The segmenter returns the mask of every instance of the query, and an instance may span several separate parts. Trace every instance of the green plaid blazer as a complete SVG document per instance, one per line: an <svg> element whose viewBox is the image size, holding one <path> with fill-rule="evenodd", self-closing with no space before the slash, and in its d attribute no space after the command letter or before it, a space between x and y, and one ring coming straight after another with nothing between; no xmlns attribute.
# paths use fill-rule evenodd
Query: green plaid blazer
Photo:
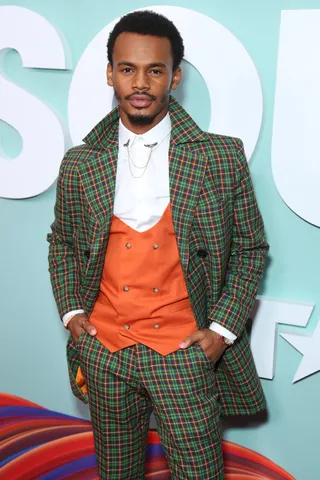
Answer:
<svg viewBox="0 0 320 480"><path fill-rule="evenodd" d="M263 222L256 202L242 143L239 139L203 132L181 106L171 97L169 108L172 125L169 154L170 199L174 226L180 258L193 310L199 329L207 328L213 320L234 333L238 338L234 345L228 349L216 367L217 388L223 414L251 414L265 408L265 401L250 349L245 325L256 295L268 247L265 239ZM58 179L54 221L49 236L49 268L54 294L61 317L71 310L82 308L90 315L99 291L113 210L118 152L118 129L119 111L117 107L84 138L84 144L70 149L62 161Z"/></svg>

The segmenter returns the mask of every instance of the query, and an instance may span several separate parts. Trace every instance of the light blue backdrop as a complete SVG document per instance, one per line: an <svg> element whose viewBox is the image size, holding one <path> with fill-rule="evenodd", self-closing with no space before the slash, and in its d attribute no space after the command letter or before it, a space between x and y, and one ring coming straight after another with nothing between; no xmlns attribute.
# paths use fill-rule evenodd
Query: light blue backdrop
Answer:
<svg viewBox="0 0 320 480"><path fill-rule="evenodd" d="M87 411L72 396L68 383L64 350L67 335L60 323L52 295L47 270L47 244L45 238L53 218L55 191L54 186L40 196L24 200L0 200L0 288L1 310L0 361L0 390L15 394L55 410L75 415L87 415ZM232 31L245 46L252 58L260 75L264 99L264 115L261 133L250 167L258 199L265 221L268 239L271 244L271 259L261 293L275 298L316 303L316 307L306 330L313 331L319 319L320 290L319 286L320 246L320 230L299 218L283 203L276 189L271 172L271 144L280 16L282 9L320 9L320 0L271 0L265 2L250 0L197 1L195 5L191 0L176 1L172 5L192 8L215 19ZM227 438L261 453L285 468L299 480L316 480L320 479L319 428L320 372L292 386L292 381L302 356L279 337L274 381L262 381L269 405L269 421L255 428L233 428L226 431ZM17 5L26 7L44 16L62 33L71 49L73 69L91 39L110 21L132 9L147 6L152 3L123 0L119 2L57 0L49 2L34 0L0 2L0 5ZM3 59L4 72L14 81L45 102L67 122L67 100L72 71L23 70L18 53L11 51ZM210 115L208 91L201 77L190 65L185 65L186 75L184 105L203 129L208 128ZM22 148L22 141L15 131L0 121L0 144L7 154L14 157ZM295 329L280 327L280 332ZM26 25L25 35L32 26ZM160 1L153 4L168 4Z"/></svg>

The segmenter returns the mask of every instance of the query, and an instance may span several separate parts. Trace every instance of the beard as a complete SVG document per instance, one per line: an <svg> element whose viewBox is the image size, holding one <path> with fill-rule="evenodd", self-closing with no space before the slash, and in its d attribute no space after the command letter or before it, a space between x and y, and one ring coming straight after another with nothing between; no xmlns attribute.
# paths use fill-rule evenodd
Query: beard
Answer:
<svg viewBox="0 0 320 480"><path fill-rule="evenodd" d="M161 108L156 112L152 115L146 115L138 113L136 114L127 114L128 119L132 124L141 126L150 125L152 124L159 113L168 105L171 89L170 89L161 96L160 104ZM152 101L156 101L157 97L156 97L145 92L136 92L133 94L141 94L149 96ZM121 98L118 93L114 87L114 93L117 100L121 106ZM124 97L127 101L131 95Z"/></svg>
<svg viewBox="0 0 320 480"><path fill-rule="evenodd" d="M128 114L128 118L131 123L137 125L148 125L152 124L156 116L156 115L151 116L138 114Z"/></svg>

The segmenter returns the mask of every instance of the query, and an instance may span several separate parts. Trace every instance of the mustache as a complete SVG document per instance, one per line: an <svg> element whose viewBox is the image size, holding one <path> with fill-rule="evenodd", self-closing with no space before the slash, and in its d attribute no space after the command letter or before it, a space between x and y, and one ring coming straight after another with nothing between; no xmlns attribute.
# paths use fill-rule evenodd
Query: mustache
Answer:
<svg viewBox="0 0 320 480"><path fill-rule="evenodd" d="M156 97L146 92L142 92L144 91L140 92L135 92L129 95L125 96L126 101L127 100L131 100L129 99L133 96L141 95L149 97L152 101L155 101L156 99Z"/></svg>

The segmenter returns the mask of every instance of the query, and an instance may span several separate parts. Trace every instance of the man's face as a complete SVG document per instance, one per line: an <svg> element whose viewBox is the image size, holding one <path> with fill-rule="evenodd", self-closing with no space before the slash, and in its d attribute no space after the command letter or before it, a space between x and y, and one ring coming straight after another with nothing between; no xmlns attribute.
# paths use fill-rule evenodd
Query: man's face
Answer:
<svg viewBox="0 0 320 480"><path fill-rule="evenodd" d="M146 131L161 121L167 113L169 101L170 89L176 90L181 78L181 72L180 68L173 72L173 60L171 46L169 39L164 37L158 37L125 32L120 34L115 41L113 56L113 65L108 64L107 73L108 86L113 86L120 108L120 116L125 126L134 130L142 130Z"/></svg>

